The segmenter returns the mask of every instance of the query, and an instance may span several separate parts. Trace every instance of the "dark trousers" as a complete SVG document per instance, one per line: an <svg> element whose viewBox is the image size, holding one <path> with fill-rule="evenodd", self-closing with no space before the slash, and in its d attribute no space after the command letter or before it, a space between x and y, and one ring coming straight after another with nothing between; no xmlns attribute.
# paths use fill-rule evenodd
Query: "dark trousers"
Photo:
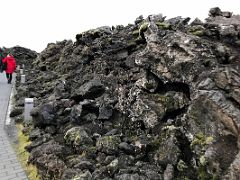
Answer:
<svg viewBox="0 0 240 180"><path fill-rule="evenodd" d="M6 76L8 80L8 83L11 83L12 79L12 73L6 73Z"/></svg>

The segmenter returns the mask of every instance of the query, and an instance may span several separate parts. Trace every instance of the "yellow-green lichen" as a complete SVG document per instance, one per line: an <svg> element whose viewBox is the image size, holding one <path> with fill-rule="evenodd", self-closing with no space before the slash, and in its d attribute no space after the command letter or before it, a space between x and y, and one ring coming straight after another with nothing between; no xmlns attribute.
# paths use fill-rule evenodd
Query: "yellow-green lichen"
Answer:
<svg viewBox="0 0 240 180"><path fill-rule="evenodd" d="M92 139L88 136L85 130L80 127L74 127L70 129L65 133L64 138L66 144L71 145L74 147L81 146L81 145L83 146L88 145L92 143Z"/></svg>
<svg viewBox="0 0 240 180"><path fill-rule="evenodd" d="M212 143L213 141L213 137L211 136L207 136L202 133L198 133L193 140L190 145L192 147L196 146L197 145L201 146L202 147L206 145L208 145Z"/></svg>
<svg viewBox="0 0 240 180"><path fill-rule="evenodd" d="M200 157L199 160L201 165L205 166L206 164L206 159L204 155Z"/></svg>
<svg viewBox="0 0 240 180"><path fill-rule="evenodd" d="M117 136L105 136L103 137L97 141L96 145L98 150L101 150L109 152L116 151L118 144L121 142L119 137Z"/></svg>
<svg viewBox="0 0 240 180"><path fill-rule="evenodd" d="M179 171L183 171L188 168L188 167L183 160L180 160L177 165L178 172Z"/></svg>
<svg viewBox="0 0 240 180"><path fill-rule="evenodd" d="M142 31L143 32L147 30L149 23L147 22L143 22L140 26L139 31Z"/></svg>
<svg viewBox="0 0 240 180"><path fill-rule="evenodd" d="M171 29L171 25L169 23L161 22L156 22L156 26L157 24L158 28L163 29Z"/></svg>
<svg viewBox="0 0 240 180"><path fill-rule="evenodd" d="M198 26L193 26L188 29L188 32L194 35L199 36L203 36L205 34L205 30L204 27L200 26L202 25L196 25Z"/></svg>
<svg viewBox="0 0 240 180"><path fill-rule="evenodd" d="M192 32L193 35L198 36L203 36L204 35L204 31L198 30L200 31L196 31Z"/></svg>
<svg viewBox="0 0 240 180"><path fill-rule="evenodd" d="M140 25L139 32L139 36L143 37L143 33L146 31L147 31L149 23L148 25L148 22L144 22Z"/></svg>
<svg viewBox="0 0 240 180"><path fill-rule="evenodd" d="M138 30L134 30L132 33L132 34L136 39L139 35L139 30L137 29Z"/></svg>

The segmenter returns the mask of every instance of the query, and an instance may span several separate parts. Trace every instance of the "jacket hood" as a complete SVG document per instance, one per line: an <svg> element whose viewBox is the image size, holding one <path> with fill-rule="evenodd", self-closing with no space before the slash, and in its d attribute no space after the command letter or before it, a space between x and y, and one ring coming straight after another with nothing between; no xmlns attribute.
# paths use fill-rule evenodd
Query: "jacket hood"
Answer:
<svg viewBox="0 0 240 180"><path fill-rule="evenodd" d="M12 57L7 57L7 60L10 61L14 60L14 58Z"/></svg>

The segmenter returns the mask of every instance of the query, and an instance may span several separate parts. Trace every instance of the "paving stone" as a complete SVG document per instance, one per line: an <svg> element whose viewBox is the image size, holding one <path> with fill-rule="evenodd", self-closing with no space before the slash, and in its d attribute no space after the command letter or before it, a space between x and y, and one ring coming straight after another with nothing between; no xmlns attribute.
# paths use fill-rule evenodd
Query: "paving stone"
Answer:
<svg viewBox="0 0 240 180"><path fill-rule="evenodd" d="M26 175L26 174L21 166L13 149L10 143L7 135L4 129L7 112L8 108L9 102L12 86L12 84L7 84L6 81L5 73L0 73L0 111L1 109L0 116L0 180L26 180L28 179Z"/></svg>

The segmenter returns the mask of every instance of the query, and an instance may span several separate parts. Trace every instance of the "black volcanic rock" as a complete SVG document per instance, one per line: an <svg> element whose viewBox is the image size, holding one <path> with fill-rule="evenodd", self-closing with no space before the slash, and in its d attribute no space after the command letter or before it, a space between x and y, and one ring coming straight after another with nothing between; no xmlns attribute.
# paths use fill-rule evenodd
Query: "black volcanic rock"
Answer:
<svg viewBox="0 0 240 180"><path fill-rule="evenodd" d="M25 66L28 70L29 69L32 67L33 61L36 57L37 58L38 53L35 51L19 46L14 46L16 47L8 48L4 48L6 47L0 48L0 52L2 52L3 56L7 56L8 53L11 53L14 57L16 60L17 65L20 65L21 67Z"/></svg>
<svg viewBox="0 0 240 180"><path fill-rule="evenodd" d="M95 98L99 96L104 92L104 88L102 83L98 80L93 79L95 80L90 80L90 81L84 84L77 89L76 89L74 93L73 91L73 97L74 95L73 99L91 99Z"/></svg>
<svg viewBox="0 0 240 180"><path fill-rule="evenodd" d="M239 15L233 15L218 8L214 8L209 11L209 16L204 23L198 19L189 24L189 18L179 17L168 19L160 14L152 15L145 19L141 16L136 19L135 23L126 26L102 27L84 32L76 36L76 42L65 40L61 42L52 43L33 60L31 71L27 74L29 78L25 86L17 84L17 104L21 106L23 97L35 97L35 108L31 113L33 117L32 123L37 130L32 130L31 137L34 141L27 148L30 152L30 162L36 164L43 179L55 177L59 179L192 179L238 179L240 172L239 164L240 94L240 63L239 40L240 20ZM50 169L50 164L54 169Z"/></svg>

